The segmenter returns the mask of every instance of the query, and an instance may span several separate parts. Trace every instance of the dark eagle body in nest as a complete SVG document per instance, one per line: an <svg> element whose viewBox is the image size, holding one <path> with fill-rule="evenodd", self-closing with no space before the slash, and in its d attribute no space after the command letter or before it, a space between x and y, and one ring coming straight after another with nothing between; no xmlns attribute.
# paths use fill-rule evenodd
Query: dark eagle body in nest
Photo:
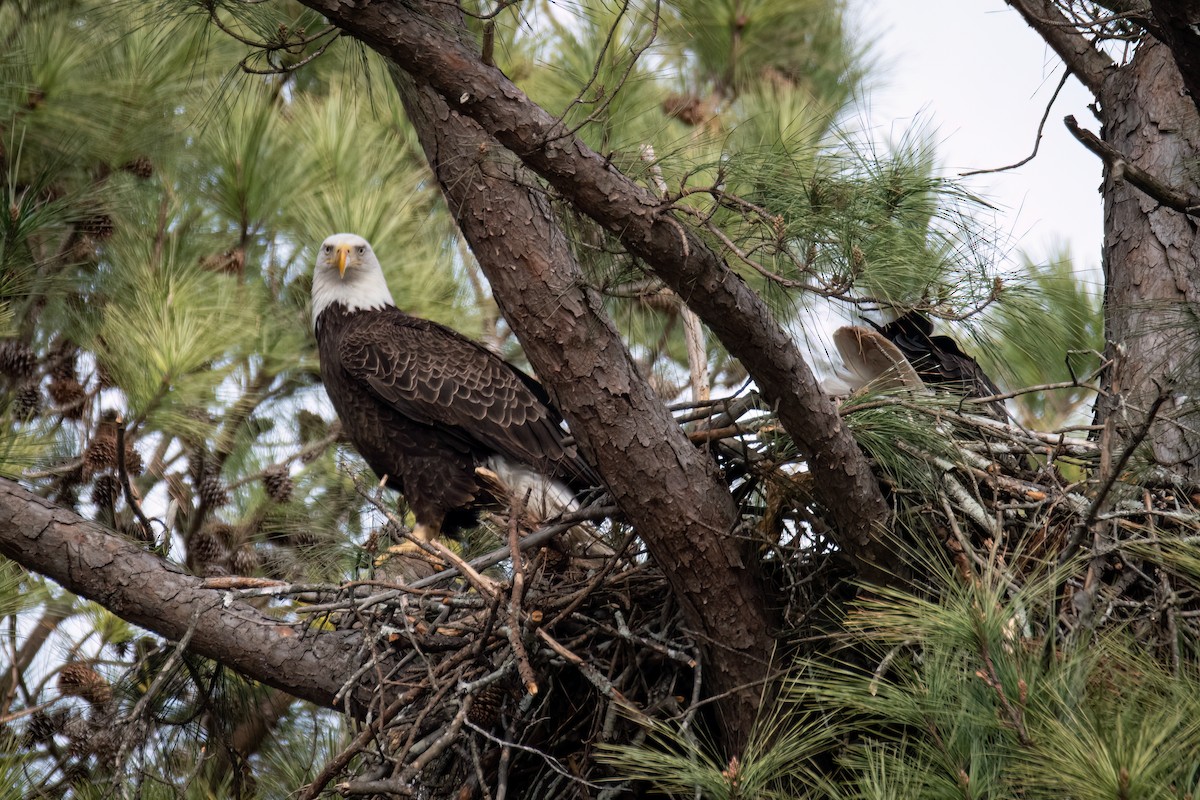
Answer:
<svg viewBox="0 0 1200 800"><path fill-rule="evenodd" d="M565 441L562 418L538 382L479 344L442 325L407 314L396 307L374 253L364 238L349 234L329 236L319 251L313 282L313 313L323 383L352 443L377 475L405 496L417 522L417 535L426 539L476 524L479 508L505 503L507 492L524 498L546 516L573 507L576 492L597 484L592 470Z"/></svg>
<svg viewBox="0 0 1200 800"><path fill-rule="evenodd" d="M1000 391L974 358L964 352L953 338L943 335L932 335L933 323L926 315L914 310L883 326L867 319L873 330L855 326L840 327L834 334L834 341L847 369L843 376L854 390L869 383L881 389L942 389L971 398L981 398L999 395ZM988 403L986 413L1000 420L1008 419L1002 401Z"/></svg>

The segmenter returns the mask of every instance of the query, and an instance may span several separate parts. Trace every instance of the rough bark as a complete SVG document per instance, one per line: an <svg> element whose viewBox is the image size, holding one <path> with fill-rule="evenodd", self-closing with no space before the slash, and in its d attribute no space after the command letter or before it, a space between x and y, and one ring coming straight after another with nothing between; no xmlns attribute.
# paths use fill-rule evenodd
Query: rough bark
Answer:
<svg viewBox="0 0 1200 800"><path fill-rule="evenodd" d="M470 119L449 108L440 96L397 70L395 79L404 105L455 218L489 280L497 300L535 368L568 418L573 433L604 479L616 501L665 572L692 628L713 645L706 648L705 673L713 693L726 695L722 710L733 750L739 749L752 725L772 649L771 626L757 567L744 559L744 543L732 531L738 519L732 499L709 455L693 446L636 367L595 292L588 287L548 202L524 168Z"/></svg>
<svg viewBox="0 0 1200 800"><path fill-rule="evenodd" d="M1169 48L1194 106L1200 110L1200 2L1196 0L1150 0L1149 4L1153 12L1156 25L1156 34Z"/></svg>
<svg viewBox="0 0 1200 800"><path fill-rule="evenodd" d="M1187 43L1174 51L1154 36L1169 38L1165 27L1192 16L1196 2L1154 2L1155 20L1145 22L1146 35L1129 62L1119 67L1093 45L1049 0L1007 0L1061 57L1096 97L1103 130L1105 240L1104 245L1106 359L1112 361L1100 380L1105 391L1096 404L1096 423L1112 422L1114 446L1120 450L1145 438L1157 463L1191 485L1200 482L1200 308L1200 231L1195 217L1167 205L1169 197L1200 197L1200 115L1186 88L1196 76L1184 77L1177 66L1193 56ZM1152 428L1145 429L1147 413L1161 393L1167 397ZM1130 165L1152 181L1126 180ZM1148 194L1150 183L1170 189Z"/></svg>
<svg viewBox="0 0 1200 800"><path fill-rule="evenodd" d="M231 600L227 592L203 588L201 579L185 573L132 542L28 492L11 481L0 479L0 554L51 579L71 592L95 601L122 618L176 642L194 628L188 649L228 666L246 676L322 706L330 707L337 692L357 665L361 635L344 631L311 631L283 624L245 603ZM356 699L362 701L352 710L363 711L374 687L365 684Z"/></svg>
<svg viewBox="0 0 1200 800"><path fill-rule="evenodd" d="M1200 369L1200 228L1196 219L1165 206L1122 179L1119 163L1114 169L1106 169L1103 187L1105 215L1104 270L1107 356L1116 360L1103 381L1110 393L1098 405L1098 421L1113 418L1118 436L1125 441L1141 428L1147 410L1161 390L1171 395L1148 438L1156 460L1193 484L1200 482ZM1140 47L1131 62L1107 78L1100 95L1105 141L1134 164L1175 188L1193 196L1200 195L1200 112L1183 90L1183 80L1168 47L1151 39Z"/></svg>
<svg viewBox="0 0 1200 800"><path fill-rule="evenodd" d="M450 24L418 10L417 3L356 3L349 0L301 0L349 34L364 42L434 91L457 113L471 118L581 211L615 234L629 250L651 267L703 320L754 379L761 393L777 408L780 421L809 461L816 489L834 524L833 535L867 581L892 581L899 565L881 535L888 511L868 463L786 331L772 317L763 300L688 226L680 223L655 194L628 178L566 129L457 36L462 23ZM465 165L475 155L463 152L457 156ZM559 385L553 372L542 376L552 385ZM431 3L427 8L446 8L448 4Z"/></svg>

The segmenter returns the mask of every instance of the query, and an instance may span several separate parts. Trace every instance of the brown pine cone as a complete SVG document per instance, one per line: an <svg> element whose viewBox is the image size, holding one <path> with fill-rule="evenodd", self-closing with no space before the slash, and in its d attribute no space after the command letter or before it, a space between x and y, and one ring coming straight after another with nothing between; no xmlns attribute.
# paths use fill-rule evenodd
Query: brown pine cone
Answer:
<svg viewBox="0 0 1200 800"><path fill-rule="evenodd" d="M64 666L58 676L57 683L59 691L62 695L80 697L92 704L103 704L109 702L113 696L112 688L108 681L88 664L80 662L73 662Z"/></svg>
<svg viewBox="0 0 1200 800"><path fill-rule="evenodd" d="M206 464L197 487L197 492L202 502L210 508L217 508L225 505L230 501L226 485L221 479L217 470Z"/></svg>
<svg viewBox="0 0 1200 800"><path fill-rule="evenodd" d="M84 476L105 472L116 468L117 462L117 451L115 435L102 433L93 438L84 454Z"/></svg>
<svg viewBox="0 0 1200 800"><path fill-rule="evenodd" d="M246 544L239 548L232 556L230 566L232 572L237 575L250 576L257 572L261 565L261 561L257 552L252 545Z"/></svg>
<svg viewBox="0 0 1200 800"><path fill-rule="evenodd" d="M122 170L144 180L152 177L154 172L154 167L152 162L147 156L139 156L121 166Z"/></svg>
<svg viewBox="0 0 1200 800"><path fill-rule="evenodd" d="M135 477L139 476L143 473L145 465L141 456L132 443L127 442L125 446L125 469L130 476Z"/></svg>
<svg viewBox="0 0 1200 800"><path fill-rule="evenodd" d="M17 340L6 340L0 343L0 373L16 378L25 378L32 375L37 365L37 356L27 345Z"/></svg>
<svg viewBox="0 0 1200 800"><path fill-rule="evenodd" d="M468 716L469 720L480 727L487 729L498 723L505 699L510 695L509 690L503 687L497 682L489 685L476 694L472 703Z"/></svg>
<svg viewBox="0 0 1200 800"><path fill-rule="evenodd" d="M229 556L229 543L232 533L232 527L221 523L206 525L188 541L186 563L194 574L202 576L224 573Z"/></svg>
<svg viewBox="0 0 1200 800"><path fill-rule="evenodd" d="M294 484L286 465L276 465L265 470L262 477L263 482L266 493L274 502L282 504L290 501L294 488Z"/></svg>
<svg viewBox="0 0 1200 800"><path fill-rule="evenodd" d="M78 419L83 415L83 406L81 402L86 394L84 388L80 382L73 378L55 378L47 387L50 395L55 404L64 414L67 418Z"/></svg>
<svg viewBox="0 0 1200 800"><path fill-rule="evenodd" d="M121 495L121 489L117 476L110 474L105 474L97 477L91 493L91 502L98 507L111 509L115 506L117 498Z"/></svg>
<svg viewBox="0 0 1200 800"><path fill-rule="evenodd" d="M23 385L16 391L13 401L13 411L16 418L23 420L36 415L40 410L42 403L42 396L41 391L37 383L32 382Z"/></svg>
<svg viewBox="0 0 1200 800"><path fill-rule="evenodd" d="M67 718L66 713L60 712L52 714L48 714L43 711L37 711L32 714L26 727L25 734L27 741L34 744L45 742L61 731Z"/></svg>

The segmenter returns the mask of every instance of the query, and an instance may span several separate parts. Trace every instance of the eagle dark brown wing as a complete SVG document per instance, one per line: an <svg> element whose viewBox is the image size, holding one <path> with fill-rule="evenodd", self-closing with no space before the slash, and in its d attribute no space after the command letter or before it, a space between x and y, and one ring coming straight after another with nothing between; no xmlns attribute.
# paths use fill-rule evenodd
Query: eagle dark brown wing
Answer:
<svg viewBox="0 0 1200 800"><path fill-rule="evenodd" d="M380 400L413 421L438 428L449 436L457 437L471 449L485 449L577 483L595 485L594 476L571 447L565 446L561 419L540 384L482 346L447 327L388 308L376 314L358 316L341 338L338 355L343 368Z"/></svg>
<svg viewBox="0 0 1200 800"><path fill-rule="evenodd" d="M911 311L882 327L867 319L876 330L894 344L911 364L920 378L928 385L941 387L972 397L986 397L1001 394L1000 390L986 374L975 359L964 352L953 338L942 335L932 336L933 325L929 318L917 311ZM994 415L1001 419L1008 418L1001 402L990 403Z"/></svg>

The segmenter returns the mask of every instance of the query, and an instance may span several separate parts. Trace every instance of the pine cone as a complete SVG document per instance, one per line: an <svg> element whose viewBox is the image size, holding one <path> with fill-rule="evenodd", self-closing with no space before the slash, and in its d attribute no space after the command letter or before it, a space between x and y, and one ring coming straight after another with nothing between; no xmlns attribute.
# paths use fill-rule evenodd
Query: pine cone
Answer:
<svg viewBox="0 0 1200 800"><path fill-rule="evenodd" d="M290 501L294 488L294 483L286 466L278 465L269 468L264 471L262 478L266 493L274 502L282 504Z"/></svg>
<svg viewBox="0 0 1200 800"><path fill-rule="evenodd" d="M70 380L78 382L78 375L76 366L77 358L77 348L67 341L58 341L55 345L50 357L53 363L50 372L52 378L63 381Z"/></svg>
<svg viewBox="0 0 1200 800"><path fill-rule="evenodd" d="M61 732L69 741L68 753L75 757L82 757L88 755L91 751L91 743L93 736L93 726L85 719L77 715L71 715L65 722Z"/></svg>
<svg viewBox="0 0 1200 800"><path fill-rule="evenodd" d="M232 572L238 575L249 576L258 571L261 565L261 561L256 550L252 545L246 544L239 548L232 556L230 566Z"/></svg>
<svg viewBox="0 0 1200 800"><path fill-rule="evenodd" d="M215 523L206 526L193 536L187 546L187 564L194 574L204 576L224 573L229 554L228 544L232 533L232 527L221 523Z"/></svg>
<svg viewBox="0 0 1200 800"><path fill-rule="evenodd" d="M67 717L63 711L53 714L46 714L43 710L32 713L25 732L27 742L36 744L48 741L57 733L61 731Z"/></svg>
<svg viewBox="0 0 1200 800"><path fill-rule="evenodd" d="M213 467L206 464L197 487L197 491L202 502L210 508L219 508L229 503L228 491L217 470Z"/></svg>
<svg viewBox="0 0 1200 800"><path fill-rule="evenodd" d="M112 217L107 214L96 214L85 217L77 223L77 227L80 232L98 239L105 239L111 237L115 231Z"/></svg>
<svg viewBox="0 0 1200 800"><path fill-rule="evenodd" d="M143 473L145 465L141 456L132 443L127 442L125 448L125 465L126 471L130 476L135 477L139 476Z"/></svg>
<svg viewBox="0 0 1200 800"><path fill-rule="evenodd" d="M99 507L109 509L114 507L121 491L117 477L111 474L105 474L97 477L90 496L92 503Z"/></svg>
<svg viewBox="0 0 1200 800"><path fill-rule="evenodd" d="M68 418L77 419L83 415L83 400L85 396L85 390L78 380L71 378L56 379L48 385L48 391L52 399L60 411Z"/></svg>
<svg viewBox="0 0 1200 800"><path fill-rule="evenodd" d="M73 662L64 666L60 672L57 681L59 691L62 695L79 697L94 705L107 703L112 700L113 695L112 688L108 681L88 664L80 662Z"/></svg>
<svg viewBox="0 0 1200 800"><path fill-rule="evenodd" d="M490 728L499 722L502 709L505 700L510 694L509 690L503 687L497 682L489 685L476 694L468 714L468 719L475 724L485 729Z"/></svg>
<svg viewBox="0 0 1200 800"><path fill-rule="evenodd" d="M117 455L116 438L111 433L107 435L102 434L96 436L89 445L84 455L84 475L88 476L114 469L117 463Z"/></svg>
<svg viewBox="0 0 1200 800"><path fill-rule="evenodd" d="M149 158L145 156L140 156L120 166L122 170L144 180L152 177L154 172L154 168L153 164Z"/></svg>
<svg viewBox="0 0 1200 800"><path fill-rule="evenodd" d="M26 344L16 340L6 340L0 343L0 373L16 378L25 378L32 375L37 365L37 356Z"/></svg>
<svg viewBox="0 0 1200 800"><path fill-rule="evenodd" d="M16 417L23 420L36 415L40 410L42 403L42 395L38 383L28 383L23 385L16 391L13 402L13 410Z"/></svg>
<svg viewBox="0 0 1200 800"><path fill-rule="evenodd" d="M204 257L200 260L201 267L208 270L229 275L237 275L243 272L246 254L242 248L234 248L224 252Z"/></svg>

